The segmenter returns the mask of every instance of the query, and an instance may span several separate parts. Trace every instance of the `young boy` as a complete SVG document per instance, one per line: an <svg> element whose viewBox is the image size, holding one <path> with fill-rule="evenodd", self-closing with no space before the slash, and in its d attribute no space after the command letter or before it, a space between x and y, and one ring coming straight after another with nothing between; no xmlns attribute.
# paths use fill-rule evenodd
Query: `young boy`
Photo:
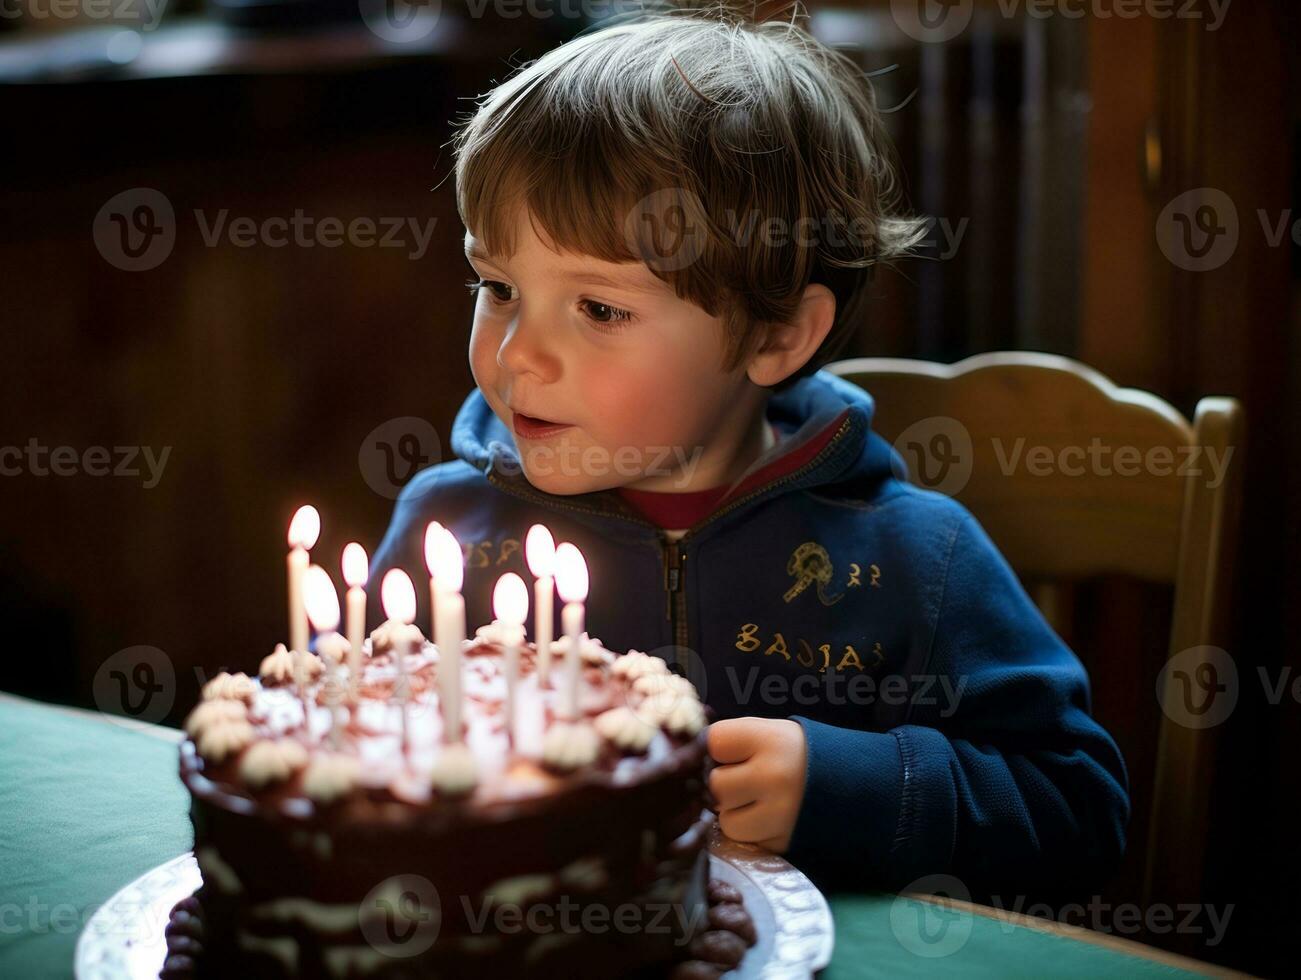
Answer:
<svg viewBox="0 0 1301 980"><path fill-rule="evenodd" d="M1112 740L1089 716L1087 679L1079 662L1048 626L980 525L955 500L908 485L903 461L872 427L871 395L819 369L858 327L857 310L872 266L902 254L921 237L919 222L892 214L896 193L880 117L862 71L794 26L696 14L645 17L579 37L530 64L488 94L456 137L458 199L477 300L468 351L476 385L456 417L450 443L458 459L424 470L405 488L373 569L374 582L395 565L420 578L423 527L433 519L451 528L468 551L464 591L470 623L490 622L492 586L506 570L527 575L521 540L535 521L582 549L591 571L588 630L613 650L644 649L684 666L719 719L709 728L710 786L725 834L779 851L824 885L902 886L930 872L955 874L974 890L1001 884L1059 886L1108 869L1122 852L1128 808L1125 768Z"/></svg>

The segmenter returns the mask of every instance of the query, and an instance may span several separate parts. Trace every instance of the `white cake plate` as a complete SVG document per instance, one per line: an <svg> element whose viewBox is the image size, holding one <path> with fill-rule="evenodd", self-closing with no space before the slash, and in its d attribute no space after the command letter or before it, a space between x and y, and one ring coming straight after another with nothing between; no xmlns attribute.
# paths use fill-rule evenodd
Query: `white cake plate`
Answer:
<svg viewBox="0 0 1301 980"><path fill-rule="evenodd" d="M753 845L737 843L722 836L716 824L710 836L711 877L732 884L742 893L746 910L754 921L758 938L738 968L724 975L727 980L802 980L825 968L830 961L834 938L833 920L825 898L806 876L780 857ZM200 887L202 879L192 851L154 868L127 885L96 910L79 937L75 955L76 980L156 980L166 956L165 930L172 907Z"/></svg>

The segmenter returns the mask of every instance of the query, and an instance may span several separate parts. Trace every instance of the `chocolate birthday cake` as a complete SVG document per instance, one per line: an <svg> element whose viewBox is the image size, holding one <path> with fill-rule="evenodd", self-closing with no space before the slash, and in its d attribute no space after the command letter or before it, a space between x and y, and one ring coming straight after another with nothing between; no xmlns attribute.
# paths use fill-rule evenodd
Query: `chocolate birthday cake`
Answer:
<svg viewBox="0 0 1301 980"><path fill-rule="evenodd" d="M186 719L179 774L188 790L202 888L172 911L165 977L359 977L638 976L715 977L737 964L755 936L734 889L708 878L705 709L690 682L670 672L662 659L636 651L617 656L587 634L555 640L541 674L537 646L512 640L496 622L462 644L459 675L460 733L444 731L438 649L414 627L389 620L367 639L357 660L337 633L318 637L315 653L292 653L281 646L263 660L257 677L223 672L204 685L201 701ZM566 661L577 676L575 703L562 697L558 678Z"/></svg>

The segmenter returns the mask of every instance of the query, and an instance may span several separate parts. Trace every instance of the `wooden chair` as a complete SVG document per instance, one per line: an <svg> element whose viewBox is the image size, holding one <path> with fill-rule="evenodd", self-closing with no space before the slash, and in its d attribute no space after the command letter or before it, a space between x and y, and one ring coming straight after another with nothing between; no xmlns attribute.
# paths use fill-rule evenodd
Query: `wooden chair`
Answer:
<svg viewBox="0 0 1301 980"><path fill-rule="evenodd" d="M1074 586L1091 578L1119 575L1174 588L1168 648L1156 665L1194 647L1227 647L1237 517L1240 508L1244 415L1239 401L1225 396L1200 399L1192 425L1167 402L1147 392L1118 388L1098 372L1066 357L1028 352L997 352L977 355L951 365L904 359L862 358L834 362L827 370L868 390L876 400L875 428L905 456L912 481L951 493L976 516L1014 568L1047 619L1065 637ZM1131 828L1148 826L1146 849L1131 837L1127 861L1142 860L1132 877L1140 883L1143 904L1199 901L1208 832L1208 805L1217 728L1189 728L1160 709L1184 694L1171 664L1162 701L1157 700L1158 674L1150 674L1134 705L1150 705L1157 737L1151 793L1136 788L1134 796L1152 800L1146 819L1131 821ZM1204 474L1211 451L1226 462L1222 480L1178 475L1178 466L1198 446ZM1121 479L1105 472L1121 465L1117 447L1132 447L1153 465ZM1095 684L1107 661L1089 657ZM1173 457L1169 473L1156 472L1167 450ZM1113 452L1088 454L1095 441Z"/></svg>

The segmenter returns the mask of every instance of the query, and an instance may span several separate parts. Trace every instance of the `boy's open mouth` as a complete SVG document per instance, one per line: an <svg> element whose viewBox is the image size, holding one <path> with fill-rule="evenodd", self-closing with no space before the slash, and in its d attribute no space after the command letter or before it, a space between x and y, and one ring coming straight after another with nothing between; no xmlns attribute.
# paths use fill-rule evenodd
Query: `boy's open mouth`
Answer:
<svg viewBox="0 0 1301 980"><path fill-rule="evenodd" d="M553 434L570 427L568 423L557 422L513 412L511 417L514 430L517 434L525 438L542 438Z"/></svg>

